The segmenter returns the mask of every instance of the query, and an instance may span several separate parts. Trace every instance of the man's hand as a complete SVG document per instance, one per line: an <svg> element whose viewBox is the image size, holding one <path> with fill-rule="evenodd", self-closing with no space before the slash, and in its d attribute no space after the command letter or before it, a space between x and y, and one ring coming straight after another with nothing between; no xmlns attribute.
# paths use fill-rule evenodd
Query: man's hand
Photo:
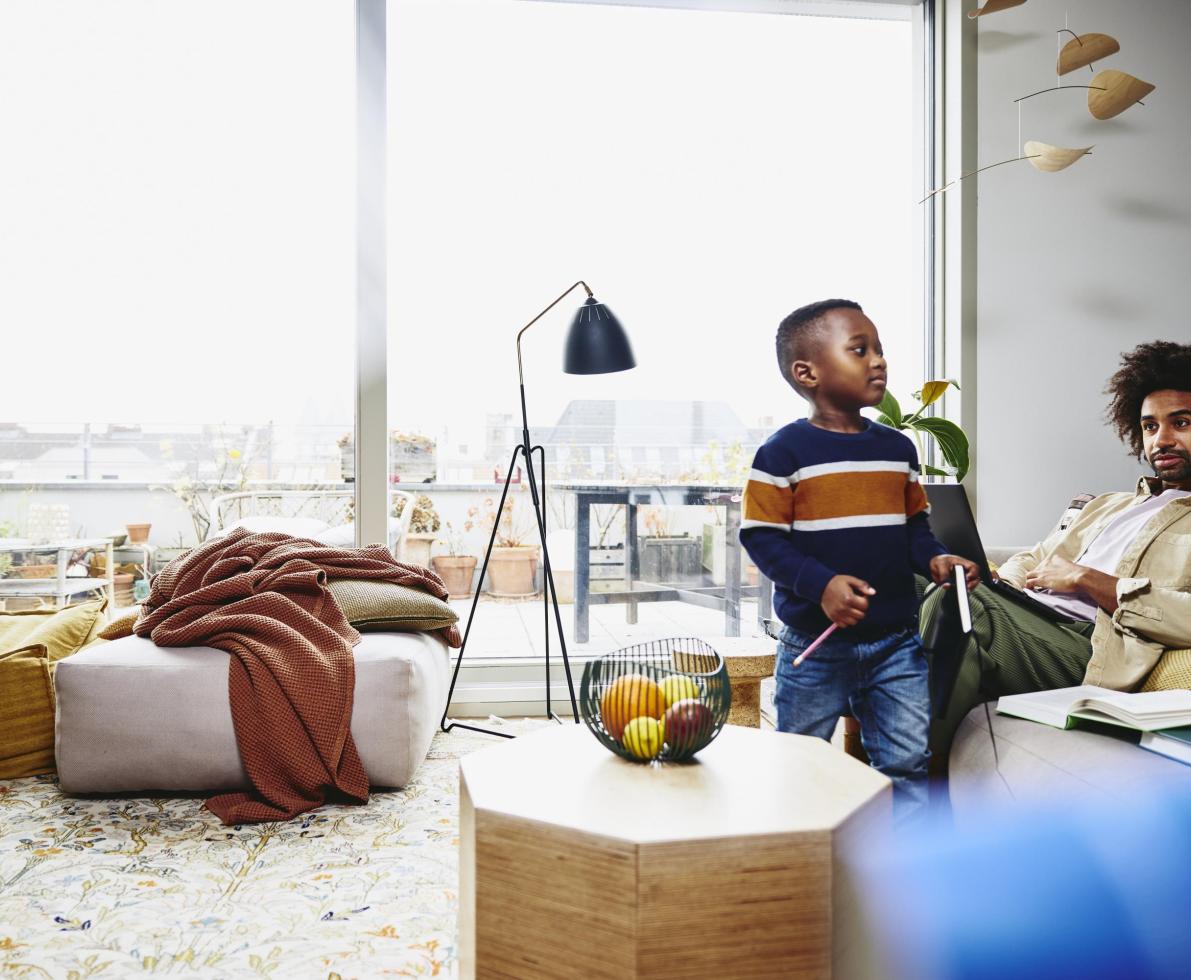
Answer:
<svg viewBox="0 0 1191 980"><path fill-rule="evenodd" d="M820 605L827 617L839 627L847 627L856 625L865 617L869 603L867 597L877 593L867 582L853 576L840 574L833 577L828 583L821 597Z"/></svg>
<svg viewBox="0 0 1191 980"><path fill-rule="evenodd" d="M1082 593L1081 579L1085 568L1066 559L1053 555L1043 561L1027 574L1025 581L1025 588L1031 590L1048 590L1055 593L1068 594Z"/></svg>
<svg viewBox="0 0 1191 980"><path fill-rule="evenodd" d="M970 592L980 583L981 578L979 566L975 562L959 556L950 554L933 557L930 562L930 570L933 581L944 588L950 587L953 582L954 568L958 566L964 568L967 587Z"/></svg>
<svg viewBox="0 0 1191 980"><path fill-rule="evenodd" d="M1118 578L1090 567L1076 564L1068 560L1052 555L1027 574L1024 584L1027 590L1047 589L1055 593L1084 595L1107 613L1112 614L1119 607L1116 593Z"/></svg>

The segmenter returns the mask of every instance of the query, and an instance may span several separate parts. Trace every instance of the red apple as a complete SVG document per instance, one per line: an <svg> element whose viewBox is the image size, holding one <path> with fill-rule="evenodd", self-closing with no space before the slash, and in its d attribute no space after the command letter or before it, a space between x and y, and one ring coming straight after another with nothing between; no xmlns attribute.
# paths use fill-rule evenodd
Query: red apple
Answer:
<svg viewBox="0 0 1191 980"><path fill-rule="evenodd" d="M663 724L666 742L673 751L684 752L703 741L714 726L714 717L710 707L696 699L684 699L673 704L665 713Z"/></svg>

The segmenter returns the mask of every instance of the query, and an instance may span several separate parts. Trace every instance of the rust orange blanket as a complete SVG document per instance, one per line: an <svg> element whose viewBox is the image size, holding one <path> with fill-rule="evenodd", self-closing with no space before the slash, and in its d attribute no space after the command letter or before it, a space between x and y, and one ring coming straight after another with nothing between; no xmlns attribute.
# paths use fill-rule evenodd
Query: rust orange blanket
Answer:
<svg viewBox="0 0 1191 980"><path fill-rule="evenodd" d="M352 648L360 639L325 586L329 578L377 579L419 588L445 600L447 593L440 578L426 568L397 562L383 545L348 550L278 533L251 533L242 529L204 544L168 566L156 578L135 632L164 647L205 645L229 652L229 700L241 758L253 790L214 796L205 804L226 824L284 820L318 806L329 797L363 803L368 798L368 782L350 731L355 681ZM456 626L441 632L452 647L461 645Z"/></svg>

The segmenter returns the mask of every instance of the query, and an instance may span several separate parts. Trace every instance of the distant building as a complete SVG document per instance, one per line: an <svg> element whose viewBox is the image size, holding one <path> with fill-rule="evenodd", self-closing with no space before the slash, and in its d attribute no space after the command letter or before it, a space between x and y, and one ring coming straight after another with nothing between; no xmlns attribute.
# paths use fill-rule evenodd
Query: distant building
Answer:
<svg viewBox="0 0 1191 980"><path fill-rule="evenodd" d="M726 402L718 401L576 400L569 404L553 428L534 428L531 437L545 449L552 480L576 479L684 482L717 482L724 477L724 453L731 448L736 455L747 454L749 460L757 444L755 432L747 427Z"/></svg>

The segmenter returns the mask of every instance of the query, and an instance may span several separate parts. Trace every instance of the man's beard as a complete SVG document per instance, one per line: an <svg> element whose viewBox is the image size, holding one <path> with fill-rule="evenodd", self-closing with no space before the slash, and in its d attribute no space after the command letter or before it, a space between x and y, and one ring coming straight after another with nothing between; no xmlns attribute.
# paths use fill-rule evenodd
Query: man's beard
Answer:
<svg viewBox="0 0 1191 980"><path fill-rule="evenodd" d="M1163 471L1158 468L1152 457L1148 460L1157 478L1165 483L1183 483L1191 480L1191 457L1186 452L1175 450L1163 450L1161 454L1178 456L1184 463L1176 469Z"/></svg>

